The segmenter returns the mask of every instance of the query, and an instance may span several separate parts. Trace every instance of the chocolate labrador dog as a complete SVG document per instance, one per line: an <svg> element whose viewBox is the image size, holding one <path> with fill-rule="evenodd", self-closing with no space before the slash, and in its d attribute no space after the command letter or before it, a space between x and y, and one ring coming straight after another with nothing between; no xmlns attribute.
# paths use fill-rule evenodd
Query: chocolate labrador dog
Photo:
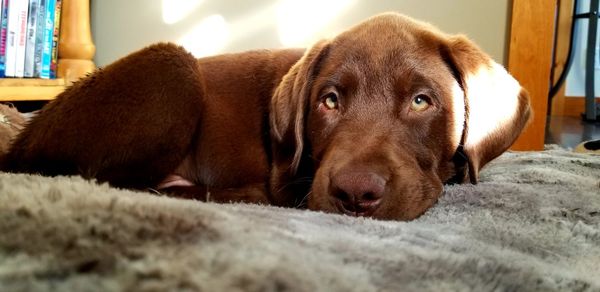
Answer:
<svg viewBox="0 0 600 292"><path fill-rule="evenodd" d="M407 220L417 217L434 204L442 192L444 183L477 182L479 169L511 146L530 118L529 95L505 70L465 37L447 35L428 25L393 12L372 17L332 39L319 42L307 50L262 50L196 59L182 48L171 44L157 44L132 54L74 84L41 111L16 138L4 160L3 170L51 175L78 175L123 188L152 189L173 195L220 202L241 201L295 207L383 219Z"/></svg>

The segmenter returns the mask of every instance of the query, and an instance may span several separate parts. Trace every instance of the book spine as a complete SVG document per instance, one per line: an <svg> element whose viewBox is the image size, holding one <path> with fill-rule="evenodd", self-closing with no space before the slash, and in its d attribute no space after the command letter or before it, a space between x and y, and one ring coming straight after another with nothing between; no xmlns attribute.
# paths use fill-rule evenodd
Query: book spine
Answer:
<svg viewBox="0 0 600 292"><path fill-rule="evenodd" d="M4 1L2 0L0 0L0 50L2 50L3 45L4 47L3 42L1 37L2 31L3 13ZM4 77L4 61L3 59L2 52L0 52L0 78Z"/></svg>
<svg viewBox="0 0 600 292"><path fill-rule="evenodd" d="M34 77L34 63L35 43L36 35L39 4L38 0L30 0L28 17L27 32L26 45L25 52L25 56L24 77Z"/></svg>
<svg viewBox="0 0 600 292"><path fill-rule="evenodd" d="M39 4L38 15L37 23L35 44L34 57L34 77L39 78L41 77L42 61L42 57L44 37L45 26L46 4L46 0L39 0Z"/></svg>
<svg viewBox="0 0 600 292"><path fill-rule="evenodd" d="M15 77L16 56L17 42L18 20L19 0L10 0L8 7L8 13L7 36L6 45L5 72L5 76L10 77Z"/></svg>
<svg viewBox="0 0 600 292"><path fill-rule="evenodd" d="M50 78L55 79L57 74L58 51L59 33L60 35L61 12L62 0L55 0L56 2L55 8L54 25L52 44L51 60L50 73Z"/></svg>
<svg viewBox="0 0 600 292"><path fill-rule="evenodd" d="M42 66L40 76L40 78L46 79L50 79L50 70L52 46L53 31L54 23L55 0L46 0L46 8L45 21L44 34L42 56Z"/></svg>
<svg viewBox="0 0 600 292"><path fill-rule="evenodd" d="M5 77L6 59L7 34L8 16L8 6L9 0L0 0L2 4L2 7L0 11L0 77Z"/></svg>
<svg viewBox="0 0 600 292"><path fill-rule="evenodd" d="M27 21L29 1L27 0L21 0L19 2L18 22L17 35L16 61L15 68L15 77L23 77L24 75L25 57L25 53L27 33Z"/></svg>

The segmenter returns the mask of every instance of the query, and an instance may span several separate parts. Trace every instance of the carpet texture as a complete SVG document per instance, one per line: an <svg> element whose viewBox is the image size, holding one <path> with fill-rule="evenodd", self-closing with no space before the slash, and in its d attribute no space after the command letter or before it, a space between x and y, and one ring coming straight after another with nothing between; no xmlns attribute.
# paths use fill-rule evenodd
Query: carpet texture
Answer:
<svg viewBox="0 0 600 292"><path fill-rule="evenodd" d="M552 147L544 152L506 153L483 170L480 185L448 185L438 204L423 216L411 222L387 222L307 211L241 204L222 205L175 199L115 189L73 177L50 178L0 173L0 291L270 291L425 291L429 290L488 291L563 291L600 290L600 156L576 154Z"/></svg>

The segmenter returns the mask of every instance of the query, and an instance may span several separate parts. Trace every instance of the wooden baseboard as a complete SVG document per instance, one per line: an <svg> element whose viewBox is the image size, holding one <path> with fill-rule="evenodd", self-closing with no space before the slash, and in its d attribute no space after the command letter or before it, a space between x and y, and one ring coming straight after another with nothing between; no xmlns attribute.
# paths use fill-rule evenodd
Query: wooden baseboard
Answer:
<svg viewBox="0 0 600 292"><path fill-rule="evenodd" d="M585 111L585 97L563 97L558 95L554 99L552 103L552 109L551 114L555 116L565 116L580 117ZM596 103L600 103L600 98L596 98Z"/></svg>

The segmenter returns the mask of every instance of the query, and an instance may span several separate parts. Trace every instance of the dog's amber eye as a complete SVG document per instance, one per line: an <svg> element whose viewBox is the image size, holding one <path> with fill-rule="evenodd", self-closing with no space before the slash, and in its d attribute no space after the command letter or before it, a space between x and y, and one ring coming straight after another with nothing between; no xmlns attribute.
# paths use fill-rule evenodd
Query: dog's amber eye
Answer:
<svg viewBox="0 0 600 292"><path fill-rule="evenodd" d="M326 95L325 94L323 101L323 103L327 109L332 110L337 109L338 107L338 98L336 94L334 93L330 93Z"/></svg>
<svg viewBox="0 0 600 292"><path fill-rule="evenodd" d="M414 111L418 112L423 111L429 107L431 105L430 104L427 97L424 95L420 94L413 98L411 105L411 109Z"/></svg>

